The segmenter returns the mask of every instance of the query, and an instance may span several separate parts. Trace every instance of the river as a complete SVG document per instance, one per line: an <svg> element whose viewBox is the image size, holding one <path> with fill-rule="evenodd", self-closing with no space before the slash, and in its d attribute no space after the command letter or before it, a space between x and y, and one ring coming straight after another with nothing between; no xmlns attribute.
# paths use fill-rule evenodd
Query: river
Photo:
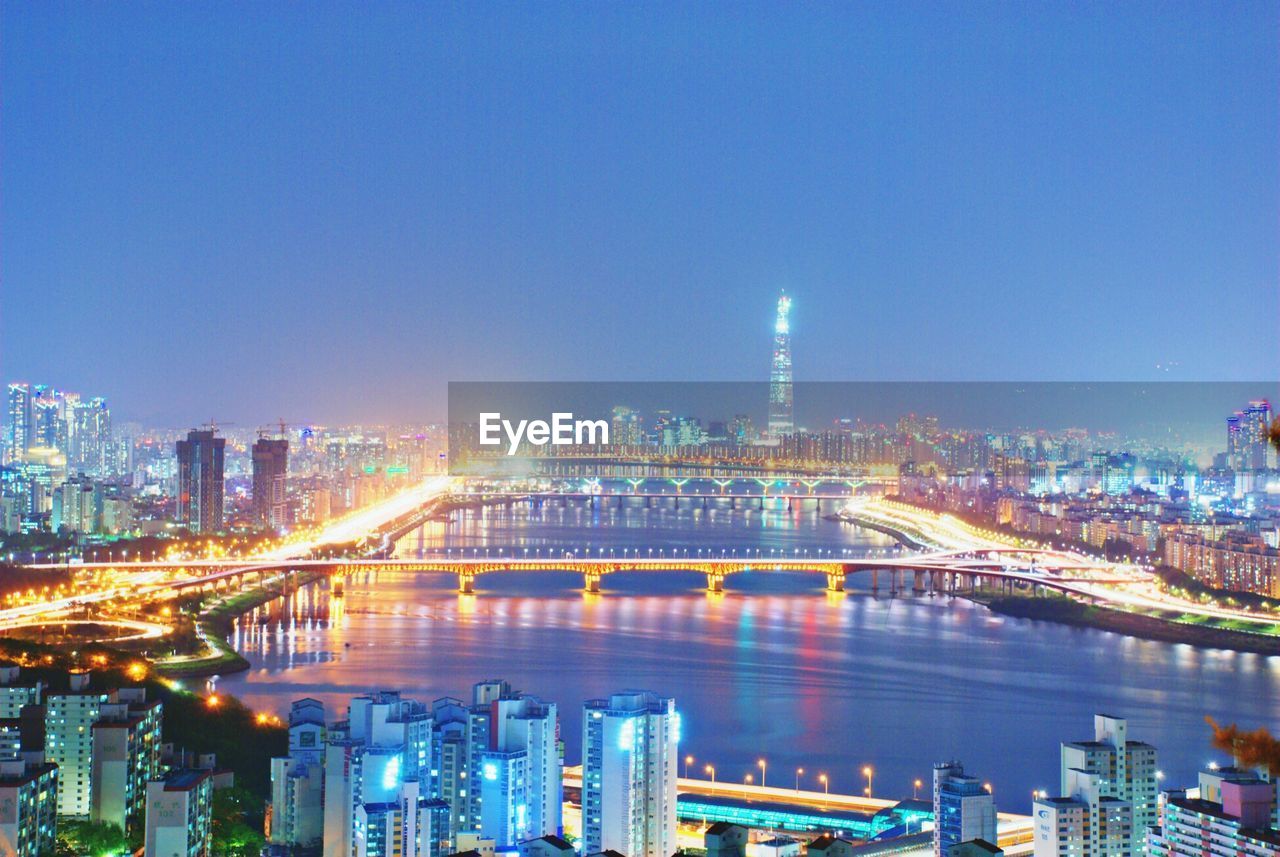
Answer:
<svg viewBox="0 0 1280 857"><path fill-rule="evenodd" d="M455 580L444 575L383 572L346 578L341 598L325 582L242 618L231 641L253 664L251 671L221 679L218 686L256 707L284 713L295 697L320 697L336 719L350 695L384 687L428 700L443 695L466 696L473 681L496 676L559 704L568 760L578 762L582 700L633 686L675 696L683 714L684 752L695 757L691 774L712 763L719 778L741 780L764 757L768 784L793 785L802 766L801 785L818 789L816 775L827 773L832 791L863 791L863 766L873 766L873 794L909 798L917 778L926 796L932 762L956 758L993 786L998 805L1026 812L1033 789L1057 790L1058 742L1092 737L1092 714L1102 712L1128 717L1131 737L1157 745L1168 785L1192 783L1196 770L1214 757L1204 716L1275 728L1280 705L1280 658L1194 648L998 615L961 598L870 593L859 575L844 595L826 593L821 575L760 572L731 575L722 594L707 594L698 574L619 573L606 577L601 595L584 594L577 574L550 572L480 576L475 596L456 595ZM563 556L565 551L693 556L700 552L799 556L856 555L897 550L886 536L823 519L813 507L786 509L774 500L766 510L714 500L708 503L632 500L617 502L521 504L457 513L451 522L430 523L399 541L400 554Z"/></svg>

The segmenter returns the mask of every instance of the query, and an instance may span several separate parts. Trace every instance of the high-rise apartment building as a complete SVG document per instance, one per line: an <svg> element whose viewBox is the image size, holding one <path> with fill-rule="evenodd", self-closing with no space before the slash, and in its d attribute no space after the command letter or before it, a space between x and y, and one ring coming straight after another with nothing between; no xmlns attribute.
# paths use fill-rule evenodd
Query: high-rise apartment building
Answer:
<svg viewBox="0 0 1280 857"><path fill-rule="evenodd" d="M1129 857L1134 853L1134 830L1132 806L1129 801L1102 793L1100 776L1080 771L1074 771L1069 775L1067 795L1055 797L1037 798L1033 804L1033 857ZM1140 844L1136 852L1141 853Z"/></svg>
<svg viewBox="0 0 1280 857"><path fill-rule="evenodd" d="M1273 857L1280 852L1280 830L1276 830L1276 783L1253 772L1233 769L1201 772L1198 798L1188 798L1185 791L1168 792L1162 802L1159 824L1146 830L1146 853L1149 857Z"/></svg>
<svg viewBox="0 0 1280 857"><path fill-rule="evenodd" d="M426 706L392 692L381 692L351 699L346 720L335 723L329 731L325 759L324 824L324 857L350 857L367 853L371 836L399 840L402 857L420 857L419 820L425 815L431 819L439 817L436 808L428 806L430 775L429 759L432 733L431 712Z"/></svg>
<svg viewBox="0 0 1280 857"><path fill-rule="evenodd" d="M88 673L72 673L70 691L47 694L45 708L45 751L47 760L59 768L58 815L78 819L88 819L92 804L93 726L101 715L102 707L111 701L108 693L90 689Z"/></svg>
<svg viewBox="0 0 1280 857"><path fill-rule="evenodd" d="M531 696L522 695L491 702L489 748L481 753L481 836L493 839L497 848L514 847L524 840L561 833L562 785L557 709L555 703L545 703Z"/></svg>
<svg viewBox="0 0 1280 857"><path fill-rule="evenodd" d="M1156 749L1150 745L1128 739L1126 720L1099 713L1094 719L1095 733L1093 740L1062 743L1061 748L1061 794L1057 797L1038 799L1035 803L1035 834L1034 849L1036 857L1058 857L1087 854L1091 857L1142 857L1144 830L1157 823L1157 782Z"/></svg>
<svg viewBox="0 0 1280 857"><path fill-rule="evenodd" d="M191 430L186 439L177 441L176 446L178 478L177 519L194 532L202 533L217 532L223 528L224 482L224 459L225 439L216 437L213 431Z"/></svg>
<svg viewBox="0 0 1280 857"><path fill-rule="evenodd" d="M933 765L933 809L934 815L933 852L936 857L942 857L950 847L959 843L979 839L997 843L997 814L993 796L988 788L976 777L966 774L960 762L952 761Z"/></svg>
<svg viewBox="0 0 1280 857"><path fill-rule="evenodd" d="M54 854L58 797L58 769L56 765L41 761L39 752L19 758L0 760L0 854L16 857L41 857Z"/></svg>
<svg viewBox="0 0 1280 857"><path fill-rule="evenodd" d="M146 792L145 841L145 857L206 857L212 853L213 771L208 769L180 769L169 772L163 779L148 782Z"/></svg>
<svg viewBox="0 0 1280 857"><path fill-rule="evenodd" d="M668 857L676 851L676 783L681 719L673 699L642 691L625 691L603 699L591 700L584 704L582 808L583 854L612 850L631 857Z"/></svg>
<svg viewBox="0 0 1280 857"><path fill-rule="evenodd" d="M147 783L160 777L163 770L161 759L161 729L163 706L159 700L147 701L144 688L123 688L110 693L110 701L100 707L99 717L91 728L90 821L117 825L127 832L135 823L143 821Z"/></svg>
<svg viewBox="0 0 1280 857"><path fill-rule="evenodd" d="M0 666L0 720L16 720L22 716L24 707L41 705L43 683L37 679L26 679L22 677L20 667L13 665Z"/></svg>
<svg viewBox="0 0 1280 857"><path fill-rule="evenodd" d="M1099 793L1129 801L1132 805L1134 828L1138 833L1133 855L1140 853L1142 831L1157 822L1158 785L1157 749L1147 743L1128 740L1126 719L1100 714L1094 717L1095 733L1093 741L1068 742L1061 745L1061 794L1070 794L1068 787L1076 770L1098 775Z"/></svg>
<svg viewBox="0 0 1280 857"><path fill-rule="evenodd" d="M302 848L312 847L322 840L324 825L324 805L323 801L325 728L324 711L322 702L307 698L292 703L289 719L289 755L271 760L271 807L269 840L272 845Z"/></svg>
<svg viewBox="0 0 1280 857"><path fill-rule="evenodd" d="M254 518L262 526L278 531L288 524L287 469L289 443L287 439L259 438L252 447L252 501Z"/></svg>

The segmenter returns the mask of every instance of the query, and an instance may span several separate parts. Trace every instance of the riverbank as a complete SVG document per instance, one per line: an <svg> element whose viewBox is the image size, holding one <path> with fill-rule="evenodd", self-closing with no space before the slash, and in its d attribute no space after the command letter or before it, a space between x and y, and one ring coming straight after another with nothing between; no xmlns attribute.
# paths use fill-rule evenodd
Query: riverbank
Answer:
<svg viewBox="0 0 1280 857"><path fill-rule="evenodd" d="M323 571L312 570L292 573L288 581L277 579L250 590L223 597L207 606L201 606L193 624L194 634L202 645L203 651L196 655L182 655L155 661L152 666L157 674L172 679L207 677L237 673L249 669L251 664L227 643L235 620L246 613L285 594L316 582L326 575Z"/></svg>
<svg viewBox="0 0 1280 857"><path fill-rule="evenodd" d="M979 593L964 596L1002 615L1108 631L1148 640L1267 655L1280 655L1280 636L1219 627L1179 619L1171 615L1158 616L1118 610L1084 603L1065 596L993 595Z"/></svg>

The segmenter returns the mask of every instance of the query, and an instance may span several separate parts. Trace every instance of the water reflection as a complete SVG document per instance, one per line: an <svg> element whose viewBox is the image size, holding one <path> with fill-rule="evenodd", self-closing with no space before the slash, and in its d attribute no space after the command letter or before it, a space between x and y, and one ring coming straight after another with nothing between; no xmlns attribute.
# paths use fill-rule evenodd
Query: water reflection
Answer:
<svg viewBox="0 0 1280 857"><path fill-rule="evenodd" d="M581 700L631 685L675 695L684 713L686 751L729 777L750 772L763 753L774 771L827 771L834 789L858 790L861 765L875 765L877 791L909 797L914 778L927 779L931 762L956 756L995 785L998 803L1025 809L1031 789L1055 787L1059 740L1089 736L1095 710L1129 716L1132 735L1157 745L1171 784L1186 780L1211 756L1203 715L1273 726L1280 697L1280 659L1175 646L1000 616L958 598L826 593L818 575L754 572L728 577L726 594L709 595L699 575L624 573L606 576L603 594L584 595L576 573L535 572L479 578L476 595L458 596L452 576L365 572L342 580L342 597L328 581L264 606L238 622L232 642L256 667L221 684L256 705L283 712L294 697L317 696L334 710L352 694L379 687L398 688L425 698L462 693L476 680L495 676L560 702L568 757L578 760ZM427 527L406 551L496 547L505 541L551 549L586 541L617 548L656 542L672 548L758 546L770 549L883 550L883 539L804 514L787 516L765 528L759 514L727 513L711 523L697 510L666 513L545 507L487 511Z"/></svg>

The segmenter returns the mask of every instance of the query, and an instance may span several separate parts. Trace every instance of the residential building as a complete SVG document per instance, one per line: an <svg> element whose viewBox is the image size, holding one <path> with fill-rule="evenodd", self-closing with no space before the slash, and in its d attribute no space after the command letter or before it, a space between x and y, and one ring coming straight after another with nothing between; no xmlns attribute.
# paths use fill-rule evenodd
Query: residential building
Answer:
<svg viewBox="0 0 1280 857"><path fill-rule="evenodd" d="M40 857L54 853L58 797L58 769L56 765L42 761L40 753L31 753L19 758L0 761L0 855L7 857Z"/></svg>
<svg viewBox="0 0 1280 857"><path fill-rule="evenodd" d="M309 698L296 701L292 704L289 719L289 755L271 760L271 795L269 841L274 845L294 847L311 847L322 841L324 826L324 804L323 800L325 725L323 703Z"/></svg>
<svg viewBox="0 0 1280 857"><path fill-rule="evenodd" d="M521 695L496 699L490 705L489 748L481 753L481 835L494 840L497 849L509 848L533 837L562 833L561 815L563 800L557 709L555 703L545 703L531 696Z"/></svg>
<svg viewBox="0 0 1280 857"><path fill-rule="evenodd" d="M604 699L591 700L584 704L582 811L583 852L589 854L611 849L631 857L668 857L677 850L676 829L676 783L681 719L673 700L645 691L625 691Z"/></svg>
<svg viewBox="0 0 1280 857"><path fill-rule="evenodd" d="M214 772L209 769L178 769L169 773L162 779L149 782L146 789L146 819L144 857L209 857L212 845L212 809L214 785Z"/></svg>
<svg viewBox="0 0 1280 857"><path fill-rule="evenodd" d="M1135 851L1132 803L1103 791L1111 785L1099 774L1073 769L1067 773L1065 796L1040 798L1033 802L1033 857L1133 857L1141 852L1141 844Z"/></svg>
<svg viewBox="0 0 1280 857"><path fill-rule="evenodd" d="M1070 794L1068 786L1074 778L1074 772L1081 771L1097 775L1100 794L1118 798L1132 803L1133 826L1138 836L1132 845L1134 857L1141 853L1142 832L1157 822L1158 787L1157 782L1157 751L1152 745L1127 739L1127 722L1122 718L1099 714L1094 717L1095 733L1093 741L1064 742L1061 746L1061 794Z"/></svg>
<svg viewBox="0 0 1280 857"><path fill-rule="evenodd" d="M1203 772L1200 779L1200 798L1188 798L1185 792L1168 793L1162 804L1159 824L1146 831L1146 854L1150 857L1272 857L1280 853L1280 831L1275 828L1276 784L1257 775L1238 772L1225 780L1214 772Z"/></svg>
<svg viewBox="0 0 1280 857"><path fill-rule="evenodd" d="M99 719L102 707L111 701L108 693L90 689L90 678L88 673L71 673L69 691L48 693L45 707L45 749L47 760L59 767L58 815L76 819L87 819L91 813L92 793L93 724Z"/></svg>
<svg viewBox="0 0 1280 857"><path fill-rule="evenodd" d="M90 821L119 825L125 831L143 820L147 784L161 776L161 731L163 707L159 700L147 701L144 688L124 688L111 693L109 702L101 706L99 717L91 728Z"/></svg>

